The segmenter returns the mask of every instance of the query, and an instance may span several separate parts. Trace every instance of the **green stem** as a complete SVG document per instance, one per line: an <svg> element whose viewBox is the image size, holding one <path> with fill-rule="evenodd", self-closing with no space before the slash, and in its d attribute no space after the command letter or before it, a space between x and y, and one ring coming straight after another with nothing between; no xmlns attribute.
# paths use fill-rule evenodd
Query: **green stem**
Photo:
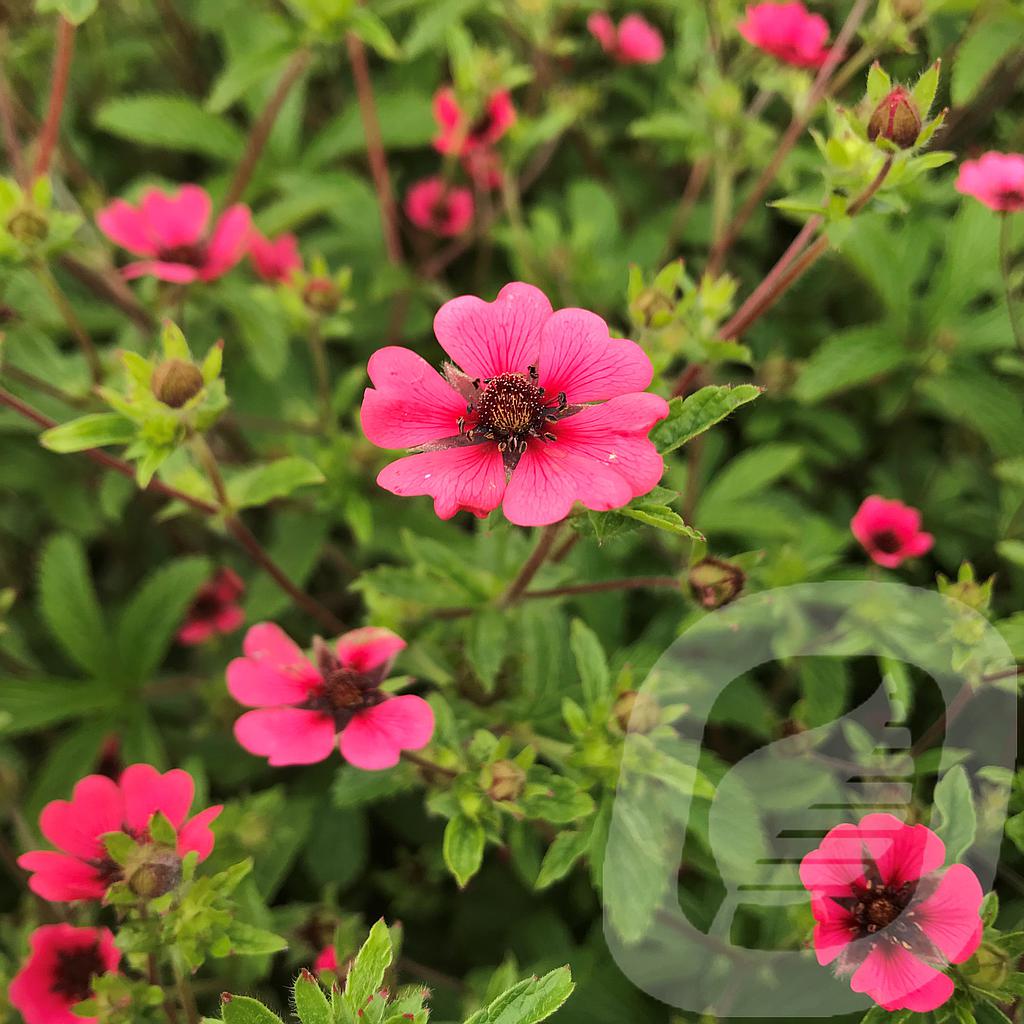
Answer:
<svg viewBox="0 0 1024 1024"><path fill-rule="evenodd" d="M307 337L315 374L319 415L319 424L322 430L331 431L333 427L331 409L331 387L329 363L319 320L315 320L311 327Z"/></svg>
<svg viewBox="0 0 1024 1024"><path fill-rule="evenodd" d="M1018 308L1014 300L1011 275L1012 269L1011 238L1011 217L1009 212L1003 212L1002 217L999 240L999 260L1008 314L1014 339L1019 351L1024 355L1024 329L1021 325Z"/></svg>
<svg viewBox="0 0 1024 1024"><path fill-rule="evenodd" d="M506 608L518 602L529 584L552 552L561 524L556 523L543 528L535 548L505 592L497 602L499 608Z"/></svg>

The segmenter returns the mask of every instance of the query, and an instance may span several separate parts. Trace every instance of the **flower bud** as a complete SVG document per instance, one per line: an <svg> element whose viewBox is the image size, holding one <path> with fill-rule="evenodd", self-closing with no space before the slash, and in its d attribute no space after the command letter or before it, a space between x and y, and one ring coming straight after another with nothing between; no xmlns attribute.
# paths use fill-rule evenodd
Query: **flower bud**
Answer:
<svg viewBox="0 0 1024 1024"><path fill-rule="evenodd" d="M491 782L487 791L490 798L495 801L516 801L521 795L526 783L526 773L520 766L511 760L503 759L495 762L491 767Z"/></svg>
<svg viewBox="0 0 1024 1024"><path fill-rule="evenodd" d="M138 895L146 899L151 899L164 895L178 886L182 879L182 862L175 851L167 846L145 846L145 856L129 874L128 879L129 888Z"/></svg>
<svg viewBox="0 0 1024 1024"><path fill-rule="evenodd" d="M984 988L997 989L1004 985L1012 973L1012 960L1006 951L991 943L984 942L969 961L960 968L962 972L969 982Z"/></svg>
<svg viewBox="0 0 1024 1024"><path fill-rule="evenodd" d="M303 300L309 309L322 314L330 314L336 311L341 301L341 293L337 286L331 280L324 278L314 278L308 282L303 291Z"/></svg>
<svg viewBox="0 0 1024 1024"><path fill-rule="evenodd" d="M202 375L196 366L184 360L171 358L161 363L154 371L151 382L151 391L159 401L171 408L179 409L202 390L204 383Z"/></svg>
<svg viewBox="0 0 1024 1024"><path fill-rule="evenodd" d="M745 574L738 566L715 557L707 556L694 564L689 570L688 581L693 597L705 608L714 609L729 603L738 597L742 591L745 583Z"/></svg>
<svg viewBox="0 0 1024 1024"><path fill-rule="evenodd" d="M873 141L879 138L887 139L903 150L912 147L921 131L922 123L920 112L910 94L901 86L896 86L880 102L871 116L867 130L868 138Z"/></svg>
<svg viewBox="0 0 1024 1024"><path fill-rule="evenodd" d="M907 22L912 21L921 15L924 9L924 0L894 0L894 10L897 16L902 20Z"/></svg>
<svg viewBox="0 0 1024 1024"><path fill-rule="evenodd" d="M655 699L647 694L632 690L622 693L617 699L613 708L613 716L622 730L644 734L652 731L661 721L661 708Z"/></svg>
<svg viewBox="0 0 1024 1024"><path fill-rule="evenodd" d="M26 244L40 241L46 238L48 233L48 223L46 217L37 210L30 208L23 208L11 216L7 223L7 229L10 235L19 241Z"/></svg>

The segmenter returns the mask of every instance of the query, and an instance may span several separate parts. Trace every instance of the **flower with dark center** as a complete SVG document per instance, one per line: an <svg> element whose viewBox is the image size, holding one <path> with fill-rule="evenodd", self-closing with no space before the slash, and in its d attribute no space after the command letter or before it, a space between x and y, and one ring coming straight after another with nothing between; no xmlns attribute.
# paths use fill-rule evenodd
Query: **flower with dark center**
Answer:
<svg viewBox="0 0 1024 1024"><path fill-rule="evenodd" d="M225 635L239 629L244 622L245 614L238 602L245 589L243 581L233 570L223 566L217 573L215 577L200 588L188 610L185 621L178 633L178 642L188 645L199 644L216 635Z"/></svg>
<svg viewBox="0 0 1024 1024"><path fill-rule="evenodd" d="M746 7L746 18L737 26L740 33L748 42L784 62L798 67L811 68L820 67L828 57L829 50L826 44L830 32L828 23L821 15L809 12L800 0L789 0L789 2L765 2Z"/></svg>
<svg viewBox="0 0 1024 1024"><path fill-rule="evenodd" d="M472 222L475 206L472 193L468 188L450 185L437 175L419 181L411 186L404 200L404 209L411 222L421 229L443 237L451 237L462 233Z"/></svg>
<svg viewBox="0 0 1024 1024"><path fill-rule="evenodd" d="M117 970L121 958L112 934L107 928L77 928L65 923L38 927L30 938L30 955L10 984L8 992L11 1004L19 1011L27 1024L95 1024L94 1019L80 1017L71 1012L72 1007L90 997L94 978Z"/></svg>
<svg viewBox="0 0 1024 1024"><path fill-rule="evenodd" d="M924 554L931 549L934 542L933 535L921 530L921 512L896 500L888 500L876 495L866 498L851 521L851 531L875 562L887 568L896 568L906 559Z"/></svg>
<svg viewBox="0 0 1024 1024"><path fill-rule="evenodd" d="M800 865L800 879L809 891L815 920L814 943L819 964L832 964L839 976L849 976L853 991L866 993L886 1010L909 1009L922 1014L933 1010L952 997L954 985L943 969L968 960L980 944L983 928L979 913L983 890L972 870L958 863L944 870L945 848L938 836L923 825L909 826L888 814L870 814L857 825L844 824L832 829Z"/></svg>
<svg viewBox="0 0 1024 1024"><path fill-rule="evenodd" d="M506 90L498 90L488 97L480 114L471 120L459 103L452 87L444 87L435 94L433 102L433 113L438 126L438 133L434 140L434 147L441 153L462 156L469 152L491 146L502 137L516 120L516 112L509 94Z"/></svg>
<svg viewBox="0 0 1024 1024"><path fill-rule="evenodd" d="M975 160L967 160L961 164L955 187L962 194L971 196L990 208L1003 213L1024 211L1024 154L989 151Z"/></svg>

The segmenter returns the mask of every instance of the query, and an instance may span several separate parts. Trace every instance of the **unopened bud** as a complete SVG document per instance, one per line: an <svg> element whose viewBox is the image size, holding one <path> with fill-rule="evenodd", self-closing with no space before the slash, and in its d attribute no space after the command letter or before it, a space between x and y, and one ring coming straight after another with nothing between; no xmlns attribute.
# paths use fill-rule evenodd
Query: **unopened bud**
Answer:
<svg viewBox="0 0 1024 1024"><path fill-rule="evenodd" d="M911 21L920 16L924 9L924 0L894 0L893 8L897 16L904 21Z"/></svg>
<svg viewBox="0 0 1024 1024"><path fill-rule="evenodd" d="M1008 952L991 943L985 941L974 955L961 969L963 973L970 983L989 989L999 989L1007 982L1012 970L1012 962Z"/></svg>
<svg viewBox="0 0 1024 1024"><path fill-rule="evenodd" d="M714 609L729 603L737 598L742 591L745 583L745 575L739 567L731 563L708 555L689 568L688 581L693 597L705 608Z"/></svg>
<svg viewBox="0 0 1024 1024"><path fill-rule="evenodd" d="M901 86L896 86L880 102L871 116L867 130L868 138L873 141L879 138L887 139L903 150L912 147L920 134L922 123L920 113L911 95Z"/></svg>
<svg viewBox="0 0 1024 1024"><path fill-rule="evenodd" d="M330 280L325 278L315 278L308 283L303 291L303 300L309 308L319 313L329 314L336 311L341 301L341 293L337 286Z"/></svg>
<svg viewBox="0 0 1024 1024"><path fill-rule="evenodd" d="M671 298L663 292L653 288L647 288L635 300L636 311L642 316L644 324L648 326L659 326L670 319L676 305Z"/></svg>
<svg viewBox="0 0 1024 1024"><path fill-rule="evenodd" d="M151 383L151 391L159 401L171 408L179 409L200 392L204 385L203 377L198 368L191 363L180 359L170 359L161 363L154 371Z"/></svg>
<svg viewBox="0 0 1024 1024"><path fill-rule="evenodd" d="M487 791L490 798L495 801L516 801L521 795L526 783L526 773L520 766L511 760L503 759L495 762L491 767L491 782Z"/></svg>
<svg viewBox="0 0 1024 1024"><path fill-rule="evenodd" d="M128 878L129 888L138 895L146 899L151 899L164 895L177 887L182 879L182 861L174 850L163 846L144 846L144 858L131 872Z"/></svg>
<svg viewBox="0 0 1024 1024"><path fill-rule="evenodd" d="M613 716L622 730L643 734L651 731L661 722L661 707L653 697L639 691L626 691L619 696L613 708Z"/></svg>
<svg viewBox="0 0 1024 1024"><path fill-rule="evenodd" d="M48 223L46 217L36 209L26 208L13 214L7 222L7 229L10 235L19 241L27 244L45 239L48 233Z"/></svg>

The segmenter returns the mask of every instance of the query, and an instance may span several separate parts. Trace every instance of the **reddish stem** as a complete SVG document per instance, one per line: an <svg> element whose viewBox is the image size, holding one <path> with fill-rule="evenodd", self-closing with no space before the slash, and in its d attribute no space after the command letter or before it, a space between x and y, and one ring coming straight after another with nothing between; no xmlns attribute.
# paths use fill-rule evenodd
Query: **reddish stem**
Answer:
<svg viewBox="0 0 1024 1024"><path fill-rule="evenodd" d="M3 133L4 144L14 176L24 190L29 184L21 145L17 131L13 102L9 84L6 74L0 64L0 127ZM6 32L0 35L0 43L6 50Z"/></svg>
<svg viewBox="0 0 1024 1024"><path fill-rule="evenodd" d="M33 180L47 174L59 134L60 120L66 97L75 42L76 25L61 16L58 23L56 44L52 74L50 96L48 108L39 136L38 149L32 175Z"/></svg>

